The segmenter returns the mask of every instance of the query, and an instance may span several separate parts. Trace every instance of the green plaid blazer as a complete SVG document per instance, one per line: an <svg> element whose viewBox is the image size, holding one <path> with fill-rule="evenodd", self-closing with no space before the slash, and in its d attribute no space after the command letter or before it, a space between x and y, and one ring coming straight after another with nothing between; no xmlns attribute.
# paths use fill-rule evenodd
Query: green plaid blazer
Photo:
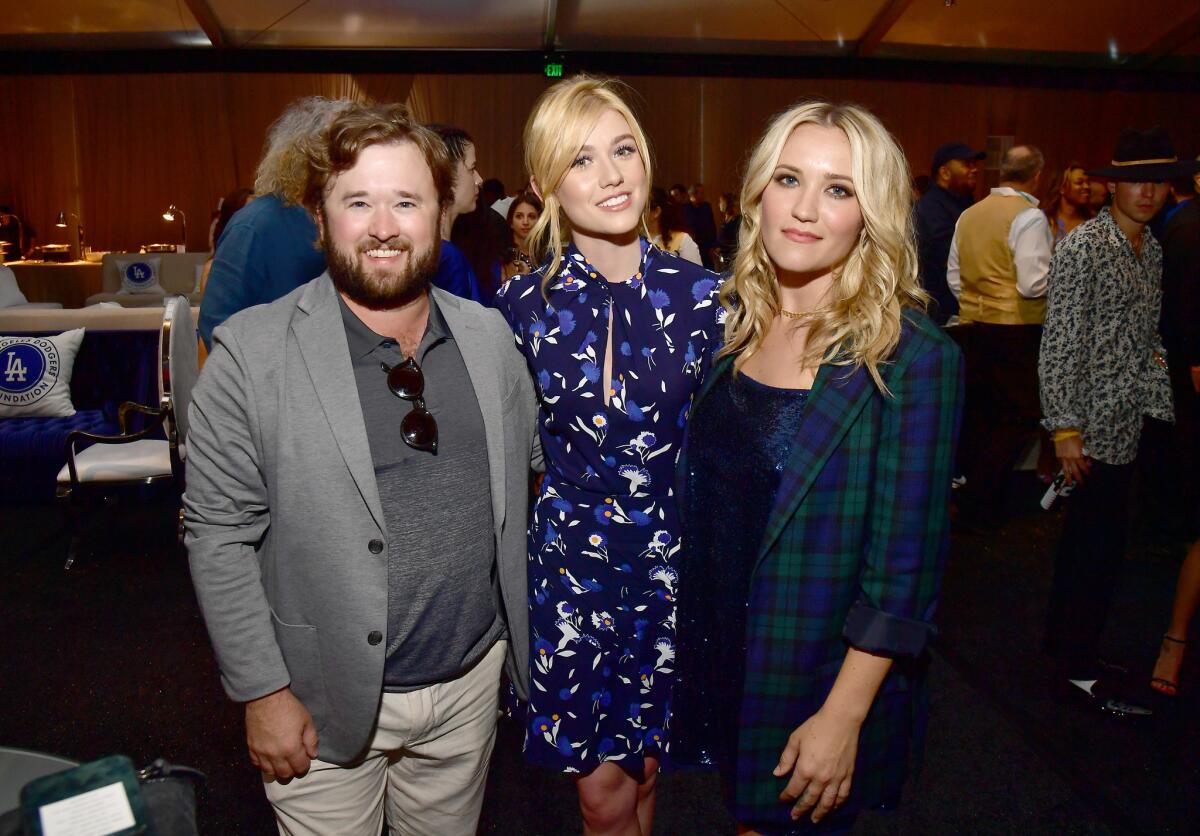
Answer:
<svg viewBox="0 0 1200 836"><path fill-rule="evenodd" d="M881 373L892 395L884 396L865 370L823 364L816 377L760 548L750 587L746 637L747 655L731 812L743 823L788 831L789 807L776 800L786 781L771 774L789 734L822 705L838 673L848 646L897 659L862 729L852 791L838 818L844 820L865 808L894 805L898 801L913 744L920 741L924 706L921 657L934 631L932 621L949 544L948 504L962 402L962 361L958 347L921 312L906 311L899 346ZM713 368L696 404L733 362L727 357ZM679 472L687 472L686 445Z"/></svg>

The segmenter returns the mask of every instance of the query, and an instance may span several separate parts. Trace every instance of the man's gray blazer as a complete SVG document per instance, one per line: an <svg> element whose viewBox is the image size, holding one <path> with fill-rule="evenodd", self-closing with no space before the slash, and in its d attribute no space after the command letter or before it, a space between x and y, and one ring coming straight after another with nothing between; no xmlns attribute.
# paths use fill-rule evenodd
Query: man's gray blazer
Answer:
<svg viewBox="0 0 1200 836"><path fill-rule="evenodd" d="M382 689L386 643L372 633L387 634L388 537L336 291L327 273L273 303L242 311L214 332L214 347L194 391L187 444L186 541L193 580L229 697L246 702L288 686L312 714L319 736L319 759L349 764L364 752L372 736ZM540 466L540 448L536 443L536 402L526 366L498 312L434 289L435 300L458 346L476 394L485 425L500 585L509 634L508 674L524 696L528 687L528 611L526 577L526 530L531 462Z"/></svg>

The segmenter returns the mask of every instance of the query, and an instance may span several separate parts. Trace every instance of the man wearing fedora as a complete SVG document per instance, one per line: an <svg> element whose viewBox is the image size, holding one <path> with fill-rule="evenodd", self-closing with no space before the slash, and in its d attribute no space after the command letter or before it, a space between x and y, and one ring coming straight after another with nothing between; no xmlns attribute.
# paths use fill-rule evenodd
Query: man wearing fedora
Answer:
<svg viewBox="0 0 1200 836"><path fill-rule="evenodd" d="M1158 331L1161 300L1162 250L1146 226L1164 205L1168 190L1167 181L1195 168L1195 163L1179 162L1165 130L1126 130L1118 138L1111 165L1087 172L1090 177L1106 179L1113 203L1059 244L1051 262L1048 302L1038 367L1044 427L1052 433L1066 482L1076 487L1068 500L1049 603L1045 648L1055 661L1062 693L1081 697L1097 709L1123 717L1146 717L1150 710L1120 698L1117 679L1125 671L1098 658L1098 640L1105 623L1126 545L1130 486L1144 416L1174 421L1166 357Z"/></svg>

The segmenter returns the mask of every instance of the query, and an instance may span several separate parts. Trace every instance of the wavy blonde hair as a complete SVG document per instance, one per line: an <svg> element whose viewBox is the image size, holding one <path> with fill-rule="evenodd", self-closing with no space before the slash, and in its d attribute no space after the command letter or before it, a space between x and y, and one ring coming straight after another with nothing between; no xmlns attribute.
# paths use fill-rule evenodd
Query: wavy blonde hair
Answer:
<svg viewBox="0 0 1200 836"><path fill-rule="evenodd" d="M610 108L626 119L646 170L647 182L652 182L652 164L648 142L632 110L621 94L625 85L618 80L581 74L549 88L539 97L525 125L523 137L526 169L536 183L545 208L527 237L529 250L538 262L550 258L542 283L543 296L557 272L570 231L569 223L556 192L601 115Z"/></svg>
<svg viewBox="0 0 1200 836"><path fill-rule="evenodd" d="M325 142L327 129L334 119L359 104L352 99L331 99L320 96L308 96L293 101L269 128L262 156L256 170L254 189L257 196L274 194L282 199L285 204L303 204L309 169L309 161Z"/></svg>
<svg viewBox="0 0 1200 836"><path fill-rule="evenodd" d="M909 167L900 146L877 118L862 106L805 100L774 118L750 156L741 193L742 218L738 251L730 280L724 283L720 299L728 313L725 326L726 343L718 356L736 355L735 370L757 351L782 306L776 271L766 251L762 234L762 199L788 138L800 124L813 124L842 130L850 143L854 190L864 220L858 241L845 261L835 268L827 305L811 319L802 365L834 364L856 368L864 365L881 391L888 392L879 371L898 345L903 308L924 309L929 297L919 286Z"/></svg>

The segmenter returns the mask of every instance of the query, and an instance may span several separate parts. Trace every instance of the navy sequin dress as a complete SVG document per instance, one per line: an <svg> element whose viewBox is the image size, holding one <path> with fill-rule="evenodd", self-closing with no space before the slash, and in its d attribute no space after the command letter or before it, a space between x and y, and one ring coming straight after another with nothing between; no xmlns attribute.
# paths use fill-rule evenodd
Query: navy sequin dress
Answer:
<svg viewBox="0 0 1200 836"><path fill-rule="evenodd" d="M674 491L674 472L691 401L711 363L722 334L723 312L717 300L718 276L651 246L643 239L641 267L628 282L609 282L572 246L543 297L541 271L515 277L502 286L496 300L533 372L540 401L539 426L547 473L534 507L529 533L531 693L525 743L527 761L565 772L587 773L609 761L637 774L644 768L643 756L669 753L670 701L675 655L675 600L680 538ZM607 407L602 392L610 306L613 320L612 376Z"/></svg>
<svg viewBox="0 0 1200 836"><path fill-rule="evenodd" d="M755 560L810 390L782 389L764 385L727 367L692 417L688 432L688 469L682 513L684 537L688 543L687 576L701 581L683 586L679 603L679 667L674 699L675 717L673 758L677 763L718 767L730 786L735 776L739 711L744 680L746 609Z"/></svg>

